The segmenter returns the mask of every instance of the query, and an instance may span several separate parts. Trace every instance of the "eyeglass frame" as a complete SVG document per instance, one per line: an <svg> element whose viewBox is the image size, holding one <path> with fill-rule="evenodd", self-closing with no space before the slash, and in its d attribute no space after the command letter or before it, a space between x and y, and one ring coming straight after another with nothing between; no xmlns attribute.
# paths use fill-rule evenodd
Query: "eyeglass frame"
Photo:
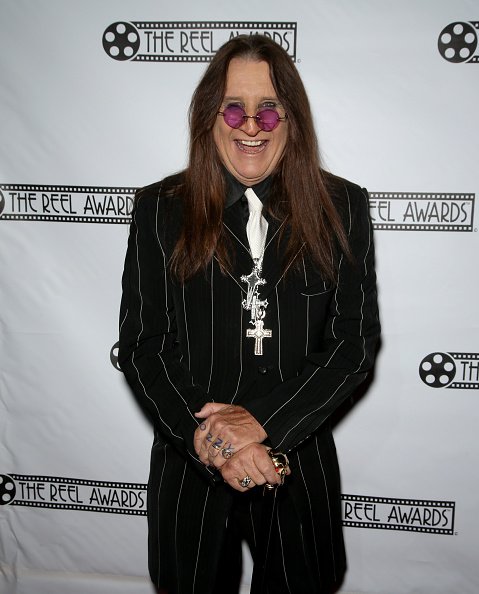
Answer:
<svg viewBox="0 0 479 594"><path fill-rule="evenodd" d="M238 129L247 122L247 119L254 119L259 129L266 132L271 132L276 129L280 122L284 121L288 119L287 112L282 118L276 109L271 107L260 107L257 111L255 115L247 115L245 109L241 105L231 104L225 107L223 111L218 111L216 115L220 115L223 116L223 119L228 126L233 129ZM231 107L240 109L243 111L242 122L239 126L236 127L229 125L225 118L225 110ZM259 114L265 111L270 111L274 112L279 116L274 126L269 130L265 130L261 127L260 122Z"/></svg>

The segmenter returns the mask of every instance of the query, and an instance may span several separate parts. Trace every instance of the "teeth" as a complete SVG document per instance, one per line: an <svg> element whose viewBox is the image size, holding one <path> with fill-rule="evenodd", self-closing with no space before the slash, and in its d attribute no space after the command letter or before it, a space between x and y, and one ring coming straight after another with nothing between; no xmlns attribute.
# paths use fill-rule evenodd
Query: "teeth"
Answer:
<svg viewBox="0 0 479 594"><path fill-rule="evenodd" d="M254 140L256 141L250 140L241 140L240 143L247 146L253 147L261 145L263 141L259 140Z"/></svg>

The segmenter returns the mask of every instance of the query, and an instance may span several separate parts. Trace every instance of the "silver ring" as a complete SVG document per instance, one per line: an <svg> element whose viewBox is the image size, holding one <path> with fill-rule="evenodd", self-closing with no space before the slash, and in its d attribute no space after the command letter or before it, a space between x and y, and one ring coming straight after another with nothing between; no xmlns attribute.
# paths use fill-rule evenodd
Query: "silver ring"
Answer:
<svg viewBox="0 0 479 594"><path fill-rule="evenodd" d="M229 459L233 456L233 448L229 447L228 447L221 449L221 453L224 459L228 460Z"/></svg>
<svg viewBox="0 0 479 594"><path fill-rule="evenodd" d="M242 480L238 479L238 481L241 487L245 488L249 486L252 481L251 477L248 475L246 475Z"/></svg>

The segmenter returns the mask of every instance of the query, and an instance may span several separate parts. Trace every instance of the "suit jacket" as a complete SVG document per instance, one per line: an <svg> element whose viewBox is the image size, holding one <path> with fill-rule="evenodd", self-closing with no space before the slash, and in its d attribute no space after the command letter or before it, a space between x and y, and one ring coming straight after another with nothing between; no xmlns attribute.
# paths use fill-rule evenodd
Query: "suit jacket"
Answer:
<svg viewBox="0 0 479 594"><path fill-rule="evenodd" d="M193 447L193 435L199 421L193 415L207 400L244 405L264 427L273 447L289 454L292 473L281 490L285 522L301 526L301 548L314 575L314 592L327 591L324 585L339 581L346 567L341 528L340 488L336 454L329 424L330 416L365 377L372 364L379 330L372 236L367 193L358 186L328 174L328 183L349 239L353 262L341 255L335 284L326 283L302 249L297 255L301 269L284 272L281 258L288 232L280 233L280 223L270 219L263 263L261 298L269 300L264 327L272 330L272 336L263 340L264 355L254 355L254 338L245 337L250 314L241 307L247 286L239 280L252 269L241 205L237 203L224 211L224 225L233 255L233 268L224 275L214 257L205 272L196 275L183 285L171 278L168 265L182 222L181 173L140 190L136 196L123 278L123 295L120 318L120 364L137 398L151 417L155 429L148 493L150 576L161 591L205 594L210 591L221 548L222 538L233 496L231 489L199 461Z"/></svg>

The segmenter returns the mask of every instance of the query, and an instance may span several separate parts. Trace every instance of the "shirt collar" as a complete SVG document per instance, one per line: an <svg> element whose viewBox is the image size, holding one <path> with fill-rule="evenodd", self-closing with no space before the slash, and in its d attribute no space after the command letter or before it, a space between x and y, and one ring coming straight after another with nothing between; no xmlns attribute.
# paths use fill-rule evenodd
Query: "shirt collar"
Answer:
<svg viewBox="0 0 479 594"><path fill-rule="evenodd" d="M264 204L268 196L271 184L271 176L269 176L257 184L250 186L245 185L240 182L224 167L223 168L227 188L226 193L225 208L229 208L239 200L243 196L245 191L248 187L252 187L259 199L260 199Z"/></svg>

